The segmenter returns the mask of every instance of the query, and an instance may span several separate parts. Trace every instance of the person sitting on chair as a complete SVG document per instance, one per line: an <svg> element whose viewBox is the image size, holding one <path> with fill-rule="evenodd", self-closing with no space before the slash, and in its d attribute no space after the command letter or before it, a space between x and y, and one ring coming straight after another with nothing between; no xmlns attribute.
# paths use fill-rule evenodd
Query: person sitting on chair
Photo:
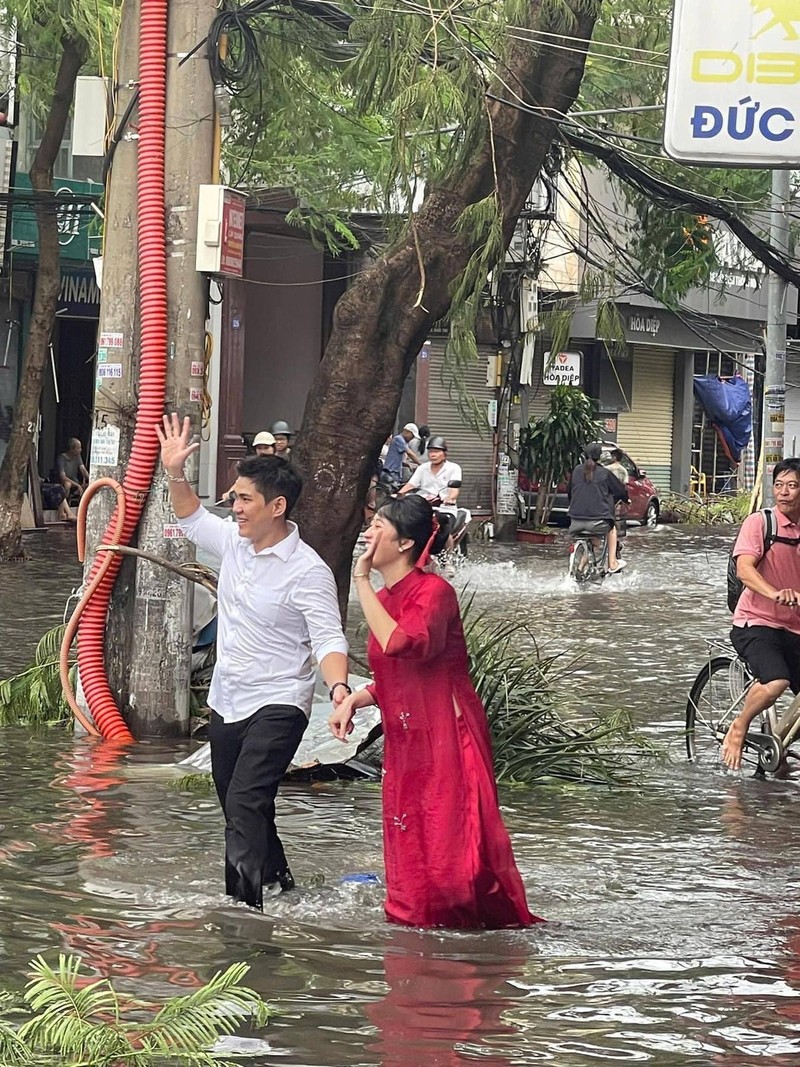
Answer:
<svg viewBox="0 0 800 1067"><path fill-rule="evenodd" d="M80 440L75 437L68 440L66 450L57 457L57 468L58 480L65 490L67 502L71 501L74 496L79 501L89 481L89 474L82 460L82 446Z"/></svg>
<svg viewBox="0 0 800 1067"><path fill-rule="evenodd" d="M63 522L76 522L76 518L73 514L67 502L66 491L62 485L42 480L41 485L42 502L45 510L57 511L58 519Z"/></svg>

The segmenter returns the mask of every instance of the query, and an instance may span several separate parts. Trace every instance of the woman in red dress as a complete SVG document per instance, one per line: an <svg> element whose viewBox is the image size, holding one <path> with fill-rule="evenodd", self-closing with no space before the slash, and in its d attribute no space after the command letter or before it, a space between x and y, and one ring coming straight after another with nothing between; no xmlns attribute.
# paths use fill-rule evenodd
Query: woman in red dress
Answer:
<svg viewBox="0 0 800 1067"><path fill-rule="evenodd" d="M383 822L388 921L412 926L474 929L520 927L539 921L530 913L508 835L499 812L487 717L469 677L467 652L455 589L442 578L422 570L432 549L436 553L447 534L436 532L431 504L418 496L403 496L383 506L366 534L367 550L355 565L354 578L370 634L367 652L375 683L343 700L330 719L333 735L345 741L357 709L377 703L381 709L384 733ZM386 585L376 594L369 582L371 568L380 573Z"/></svg>

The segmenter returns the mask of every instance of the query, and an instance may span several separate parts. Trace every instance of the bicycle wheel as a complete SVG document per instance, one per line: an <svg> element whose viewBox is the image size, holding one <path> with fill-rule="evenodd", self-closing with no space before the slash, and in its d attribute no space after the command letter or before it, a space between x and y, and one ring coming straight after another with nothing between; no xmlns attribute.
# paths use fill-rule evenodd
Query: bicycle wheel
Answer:
<svg viewBox="0 0 800 1067"><path fill-rule="evenodd" d="M579 540L574 543L570 557L570 575L579 584L587 582L594 572L594 556L588 543L584 540Z"/></svg>
<svg viewBox="0 0 800 1067"><path fill-rule="evenodd" d="M741 689L735 684L738 660L725 656L718 656L711 659L699 672L690 691L686 708L686 740L687 756L690 761L697 763L717 762L719 758L719 748L730 723L739 710Z"/></svg>

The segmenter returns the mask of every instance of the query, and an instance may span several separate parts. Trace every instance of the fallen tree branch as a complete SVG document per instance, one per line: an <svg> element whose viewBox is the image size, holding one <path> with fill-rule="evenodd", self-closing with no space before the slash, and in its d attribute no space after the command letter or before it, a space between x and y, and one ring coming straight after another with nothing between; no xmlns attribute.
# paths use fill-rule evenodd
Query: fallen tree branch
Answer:
<svg viewBox="0 0 800 1067"><path fill-rule="evenodd" d="M197 563L183 564L176 564L155 554L128 546L102 544L98 547L97 552L109 551L139 558L156 564L188 580L201 585L216 596L218 576L213 570Z"/></svg>

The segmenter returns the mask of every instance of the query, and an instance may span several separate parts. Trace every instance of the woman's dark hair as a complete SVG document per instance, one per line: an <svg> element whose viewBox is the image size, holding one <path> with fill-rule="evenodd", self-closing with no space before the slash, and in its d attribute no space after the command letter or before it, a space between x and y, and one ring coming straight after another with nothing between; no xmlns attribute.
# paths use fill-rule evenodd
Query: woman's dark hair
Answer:
<svg viewBox="0 0 800 1067"><path fill-rule="evenodd" d="M275 455L260 456L254 455L239 461L236 468L239 476L250 479L267 502L281 496L286 500L286 516L289 516L301 493L303 484L300 474L286 459Z"/></svg>
<svg viewBox="0 0 800 1067"><path fill-rule="evenodd" d="M415 561L419 559L433 532L433 509L430 503L419 495L405 495L390 500L380 508L378 514L392 524L396 529L400 538L412 540L411 558ZM449 531L447 524L442 524L431 546L431 555L437 555L445 548Z"/></svg>
<svg viewBox="0 0 800 1067"><path fill-rule="evenodd" d="M594 477L594 471L602 454L602 446L598 443L592 443L586 449L586 459L582 466L584 482L592 482Z"/></svg>

